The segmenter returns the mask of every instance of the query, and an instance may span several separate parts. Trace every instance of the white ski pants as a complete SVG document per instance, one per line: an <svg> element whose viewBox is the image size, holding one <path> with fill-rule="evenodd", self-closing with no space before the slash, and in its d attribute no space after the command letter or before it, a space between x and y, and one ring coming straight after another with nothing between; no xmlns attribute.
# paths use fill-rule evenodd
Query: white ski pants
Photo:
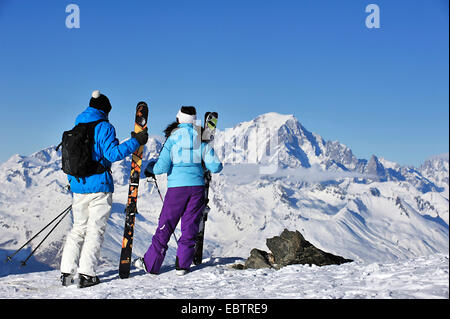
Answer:
<svg viewBox="0 0 450 319"><path fill-rule="evenodd" d="M95 270L100 256L100 250L109 217L111 212L112 202L112 193L97 193L81 194L73 193L73 200L72 208L73 218L73 225L71 230L67 236L62 256L60 268L61 272L75 274L78 267L78 273L84 274L90 276L96 276Z"/></svg>

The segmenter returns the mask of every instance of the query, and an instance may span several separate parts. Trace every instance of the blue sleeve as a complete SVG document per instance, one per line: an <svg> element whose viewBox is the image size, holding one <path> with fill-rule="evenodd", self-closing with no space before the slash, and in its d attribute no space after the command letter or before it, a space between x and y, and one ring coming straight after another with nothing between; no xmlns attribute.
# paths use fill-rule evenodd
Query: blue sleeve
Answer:
<svg viewBox="0 0 450 319"><path fill-rule="evenodd" d="M204 149L204 153L203 160L207 169L212 173L218 173L223 170L223 166L222 164L215 153L213 148L208 144L206 143L202 143L202 145Z"/></svg>
<svg viewBox="0 0 450 319"><path fill-rule="evenodd" d="M98 141L103 153L103 157L107 160L111 162L119 161L123 159L134 152L140 145L138 141L134 138L130 138L130 139L120 144L118 139L116 137L116 133L114 127L110 123L106 122L102 122L96 127L98 139Z"/></svg>
<svg viewBox="0 0 450 319"><path fill-rule="evenodd" d="M172 165L171 150L173 143L171 138L169 138L164 144L157 161L153 168L153 172L156 176L157 175L168 173Z"/></svg>

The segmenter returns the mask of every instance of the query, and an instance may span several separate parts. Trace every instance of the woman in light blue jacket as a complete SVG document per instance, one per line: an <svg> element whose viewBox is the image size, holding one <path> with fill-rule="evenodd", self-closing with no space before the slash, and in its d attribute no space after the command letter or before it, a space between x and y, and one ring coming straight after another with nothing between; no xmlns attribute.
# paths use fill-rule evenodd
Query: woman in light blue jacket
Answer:
<svg viewBox="0 0 450 319"><path fill-rule="evenodd" d="M161 151L158 160L151 160L144 172L146 176L163 174L167 173L168 187L158 225L151 244L143 258L139 258L136 262L136 266L144 268L147 272L158 274L168 248L167 244L179 221L181 218L181 230L182 234L178 241L177 257L176 264L177 274L183 274L187 272L193 260L194 255L195 237L197 233L205 204L204 169L208 170L212 173L219 173L223 167L216 155L213 148L208 144L201 141L201 128L195 125L196 117L196 109L191 106L183 106L177 115L177 122L171 124L165 131L167 139Z"/></svg>

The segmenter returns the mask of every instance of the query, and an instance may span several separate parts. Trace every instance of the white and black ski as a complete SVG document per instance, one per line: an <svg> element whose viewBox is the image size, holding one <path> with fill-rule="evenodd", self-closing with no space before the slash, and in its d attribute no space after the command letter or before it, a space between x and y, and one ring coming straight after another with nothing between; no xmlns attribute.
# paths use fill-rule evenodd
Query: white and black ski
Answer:
<svg viewBox="0 0 450 319"><path fill-rule="evenodd" d="M198 265L202 263L203 253L203 248L205 229L205 224L207 220L210 209L209 204L209 187L211 179L211 173L205 167L204 163L202 163L204 171L205 185L205 207L202 213L202 218L199 226L199 230L196 236L195 250L194 257L193 261L194 265ZM217 126L218 114L217 112L205 112L204 126L202 132L202 142L211 142L214 138L215 131Z"/></svg>

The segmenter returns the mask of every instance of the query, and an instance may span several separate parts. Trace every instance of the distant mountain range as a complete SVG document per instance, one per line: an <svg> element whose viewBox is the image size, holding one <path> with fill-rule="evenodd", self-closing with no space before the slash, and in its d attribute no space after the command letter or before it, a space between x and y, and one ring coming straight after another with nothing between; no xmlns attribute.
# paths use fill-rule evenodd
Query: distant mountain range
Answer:
<svg viewBox="0 0 450 319"><path fill-rule="evenodd" d="M292 115L281 115L277 113L269 113L259 116L251 121L243 123L219 133L217 138L218 150L233 150L233 152L222 151L222 155L226 162L235 163L246 163L245 155L258 153L258 158L265 157L260 154L270 148L270 139L276 137L271 150L273 156L268 157L270 162L277 162L280 168L291 168L300 167L309 168L313 166L317 166L324 170L358 173L362 176L370 176L370 180L385 181L406 181L412 184L424 193L430 191L443 191L448 185L449 162L447 154L431 158L419 168L408 166L402 166L398 164L373 155L370 159L358 159L347 146L337 141L326 141L319 135L309 131ZM250 158L255 161L256 156ZM257 159L255 162L260 163Z"/></svg>

